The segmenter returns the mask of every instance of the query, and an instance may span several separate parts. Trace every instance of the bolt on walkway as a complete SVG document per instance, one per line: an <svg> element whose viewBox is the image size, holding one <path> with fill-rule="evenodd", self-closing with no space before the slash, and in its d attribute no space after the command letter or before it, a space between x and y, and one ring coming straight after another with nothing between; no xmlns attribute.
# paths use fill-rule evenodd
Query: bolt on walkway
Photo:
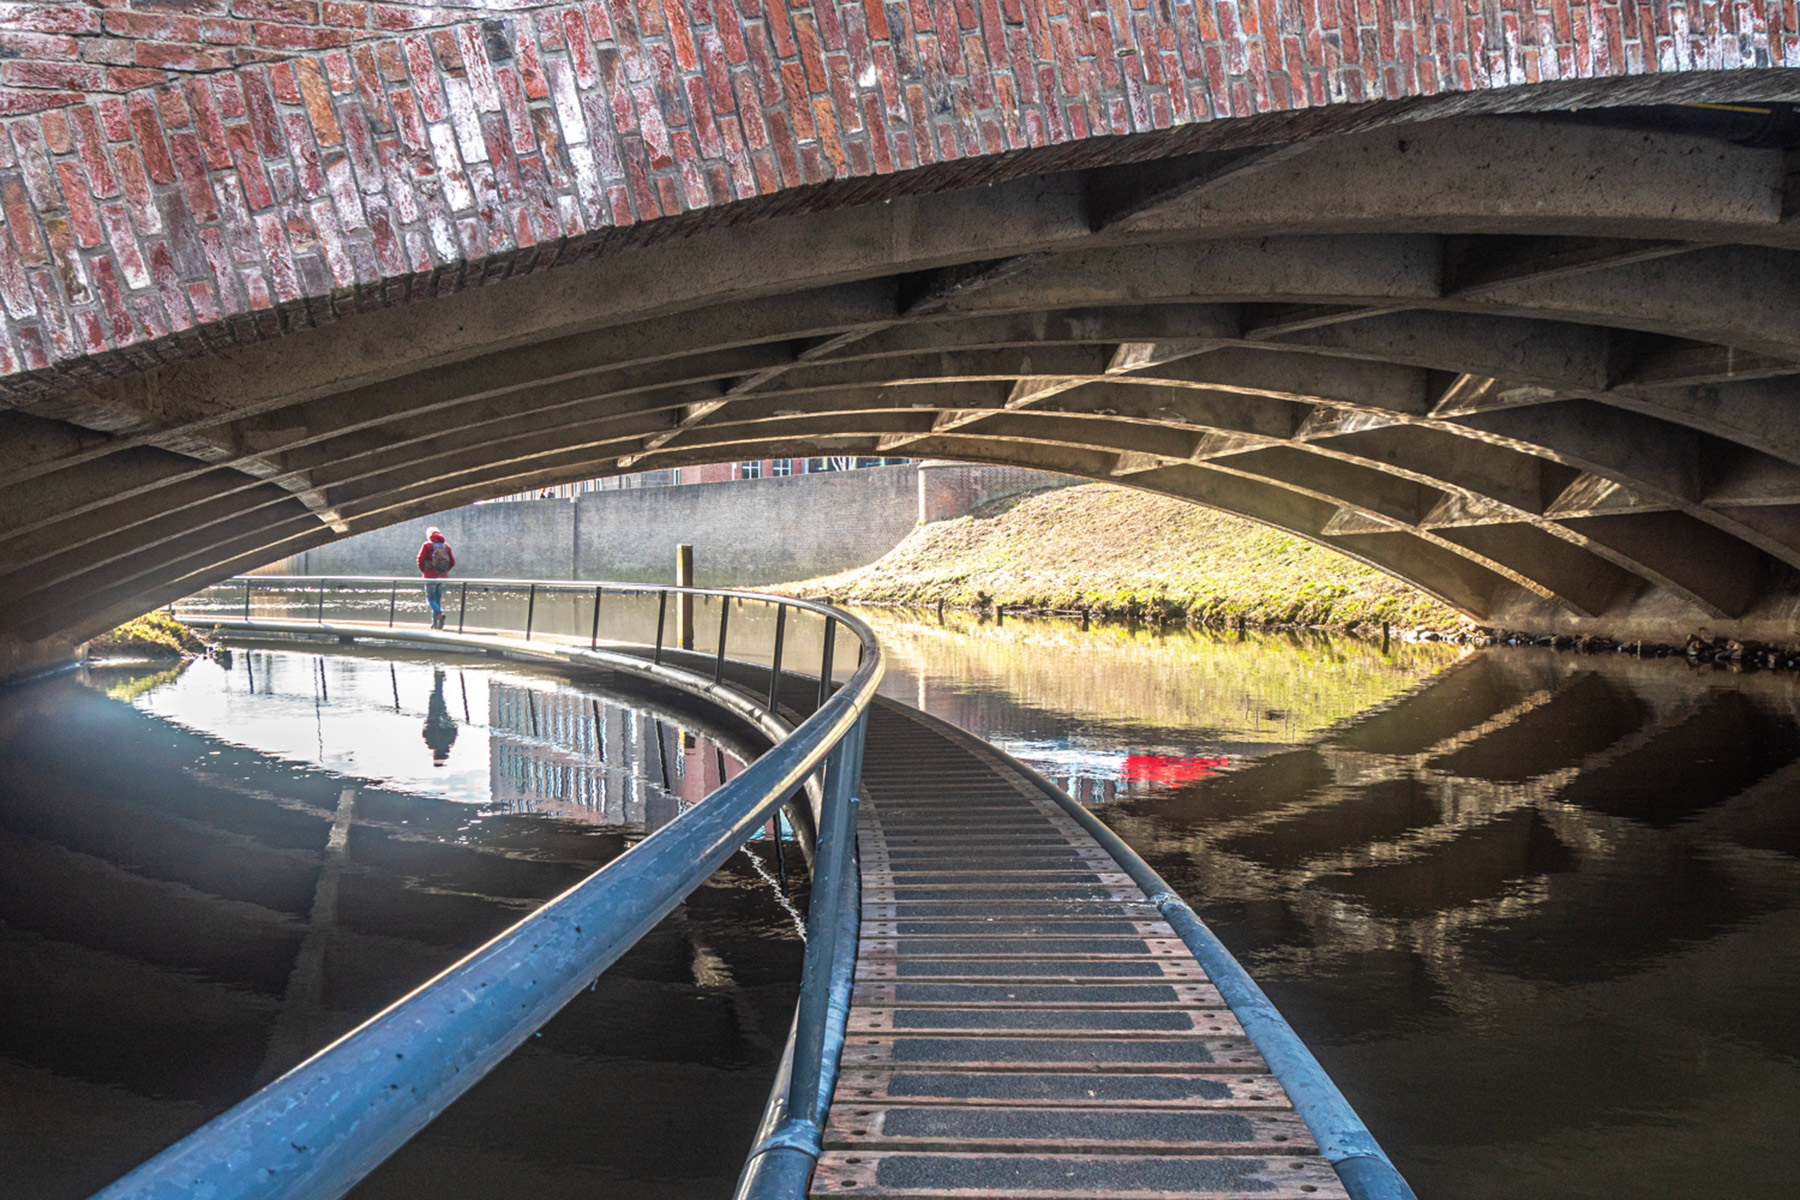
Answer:
<svg viewBox="0 0 1800 1200"><path fill-rule="evenodd" d="M1031 776L984 744L906 709L878 701L870 710L859 827L863 898L860 950L846 1045L812 1195L1017 1200L1112 1196L1177 1198L1250 1196L1315 1200L1347 1194L1285 1092L1187 947L1110 855Z"/></svg>

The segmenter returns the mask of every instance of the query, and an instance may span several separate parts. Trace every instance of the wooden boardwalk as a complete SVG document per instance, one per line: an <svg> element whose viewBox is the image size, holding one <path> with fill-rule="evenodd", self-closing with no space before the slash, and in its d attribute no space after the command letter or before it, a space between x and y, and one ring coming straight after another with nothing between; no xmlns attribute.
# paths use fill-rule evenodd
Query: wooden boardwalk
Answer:
<svg viewBox="0 0 1800 1200"><path fill-rule="evenodd" d="M812 1195L1053 1200L1075 1197L1177 1198L1250 1196L1315 1200L1346 1195L1285 1093L1187 948L1113 859L1030 778L992 750L895 705L878 703L870 715L859 831L863 892L861 944L846 1047Z"/></svg>

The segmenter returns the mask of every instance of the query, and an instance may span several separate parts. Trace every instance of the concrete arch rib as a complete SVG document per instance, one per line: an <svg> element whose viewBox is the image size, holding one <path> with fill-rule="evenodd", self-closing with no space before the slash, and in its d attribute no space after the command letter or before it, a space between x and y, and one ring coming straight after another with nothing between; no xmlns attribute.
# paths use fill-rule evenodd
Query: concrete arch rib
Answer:
<svg viewBox="0 0 1800 1200"><path fill-rule="evenodd" d="M1416 490L1384 502L1384 489L1371 479L1361 491L1333 494L1335 499L1408 526L1429 525L1433 511L1451 494L1467 494L1487 501L1481 521L1471 520L1465 508L1448 525L1525 523L1588 549L1619 566L1681 596L1712 616L1740 614L1763 567L1749 547L1686 515L1670 512L1660 521L1661 539L1628 536L1616 544L1608 535L1608 519L1594 518L1578 526L1546 516L1581 473L1508 446L1460 436L1451 430L1418 424L1305 419L1311 408L1298 394L1281 401L1258 395L1166 389L1172 400L1162 402L1159 389L1101 382L1064 390L1042 404L1003 415L980 409L948 413L964 434L1101 448L1156 459L1187 459L1201 454L1218 467L1256 472L1250 461L1279 451L1255 448L1287 440L1289 451L1331 456L1374 469L1377 479L1408 478L1435 489L1423 503ZM691 433L730 438L751 427L794 422L793 400L783 397L770 401L738 402L717 411ZM811 420L829 420L846 410L840 393L829 393L801 410ZM1303 466L1291 472L1296 478L1315 473ZM907 450L910 444L889 442L888 449ZM1229 435L1209 446L1208 435ZM927 387L896 389L931 393ZM1343 410L1319 409L1339 417Z"/></svg>
<svg viewBox="0 0 1800 1200"><path fill-rule="evenodd" d="M954 458L945 446L986 445L983 461L1066 471L1065 461L1084 466L1069 472L1160 491L1154 483L1179 467L1208 476L1236 475L1257 486L1244 488L1245 494L1263 495L1263 488L1307 497L1326 505L1324 518L1310 532L1290 521L1282 527L1316 539L1341 509L1352 508L1380 524L1474 560L1487 570L1588 616L1600 612L1632 591L1631 575L1573 543L1526 524L1511 524L1496 532L1446 534L1419 528L1420 519L1444 494L1400 477L1345 462L1316 458L1300 469L1279 472L1216 460L1206 464L1179 463L1192 454L1192 443L1170 445L1168 431L1149 426L1018 413L986 418L941 436L915 418L913 431L897 430L876 444L879 449ZM695 461L765 457L764 438L778 445L793 440L793 430L764 429L749 439L731 427L708 429L708 441L678 440L655 459L659 465L679 456ZM1165 459L1166 465L1121 477L1117 468L1122 455ZM1265 520L1268 509L1248 513L1228 494L1209 502L1214 506ZM853 423L864 433L871 424L867 413ZM1247 457L1299 451L1251 451ZM833 427L850 433L850 422Z"/></svg>
<svg viewBox="0 0 1800 1200"><path fill-rule="evenodd" d="M1800 567L1800 442L1778 413L1800 382L1800 331L1785 316L1800 298L1800 242L1787 222L1785 153L1701 135L1530 120L1456 119L1318 138L1279 149L1078 172L720 229L47 396L1 417L0 520L0 626L41 636L73 630L179 585L354 531L538 483L733 456L895 451L1052 467L1239 510L1408 577L1473 614L1490 615L1520 587L1599 620L1653 591L1692 616L1735 617L1789 584L1763 555ZM1401 196L1389 185L1402 168L1417 186Z"/></svg>

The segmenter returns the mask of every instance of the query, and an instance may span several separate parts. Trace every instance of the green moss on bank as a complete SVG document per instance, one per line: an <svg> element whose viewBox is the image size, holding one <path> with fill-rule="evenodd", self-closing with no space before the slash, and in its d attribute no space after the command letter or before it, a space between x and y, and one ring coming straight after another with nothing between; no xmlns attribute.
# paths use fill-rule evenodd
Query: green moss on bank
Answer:
<svg viewBox="0 0 1800 1200"><path fill-rule="evenodd" d="M1352 625L1387 621L1402 628L1455 629L1469 624L1461 614L1400 581L1328 549L1252 522L1177 500L1109 485L1089 484L1008 500L964 517L919 527L882 559L863 568L773 589L801 595L865 603L908 604L1088 611L1096 615L1204 622L1245 621L1265 625Z"/></svg>
<svg viewBox="0 0 1800 1200"><path fill-rule="evenodd" d="M90 658L109 659L182 659L206 653L207 645L190 629L161 611L137 618L93 639L89 644L88 654Z"/></svg>

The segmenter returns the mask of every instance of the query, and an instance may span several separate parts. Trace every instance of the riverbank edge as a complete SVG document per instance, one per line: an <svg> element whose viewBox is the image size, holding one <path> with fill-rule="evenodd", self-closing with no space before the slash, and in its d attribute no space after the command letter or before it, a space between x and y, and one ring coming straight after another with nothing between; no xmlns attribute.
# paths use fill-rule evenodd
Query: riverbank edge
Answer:
<svg viewBox="0 0 1800 1200"><path fill-rule="evenodd" d="M1085 626L1090 623L1163 628L1173 626L1229 632L1300 633L1345 636L1368 642L1432 642L1473 646L1534 646L1584 654L1617 653L1643 658L1679 658L1699 666L1711 663L1739 669L1800 670L1800 646L1778 646L1693 634L1682 644L1642 640L1623 640L1601 635L1546 634L1484 626L1471 621L1456 629L1402 626L1379 622L1318 623L1184 620L1140 620L1088 610L1014 606L979 608L942 602L936 605L815 595L802 596L772 588L760 588L770 594L820 600L826 604L888 610L926 619L952 612L1002 619L1009 617L1080 619Z"/></svg>
<svg viewBox="0 0 1800 1200"><path fill-rule="evenodd" d="M812 579L758 586L756 590L808 599L926 614L953 611L1004 620L1007 615L1051 616L1109 623L1238 631L1333 633L1370 641L1438 641L1469 646L1530 645L1590 653L1611 652L1767 669L1800 669L1800 644L1712 636L1704 630L1637 638L1606 630L1562 631L1479 621L1369 566L1230 514L1117 486L1088 484L1022 493L978 507L962 517L920 525L889 552L861 568Z"/></svg>

